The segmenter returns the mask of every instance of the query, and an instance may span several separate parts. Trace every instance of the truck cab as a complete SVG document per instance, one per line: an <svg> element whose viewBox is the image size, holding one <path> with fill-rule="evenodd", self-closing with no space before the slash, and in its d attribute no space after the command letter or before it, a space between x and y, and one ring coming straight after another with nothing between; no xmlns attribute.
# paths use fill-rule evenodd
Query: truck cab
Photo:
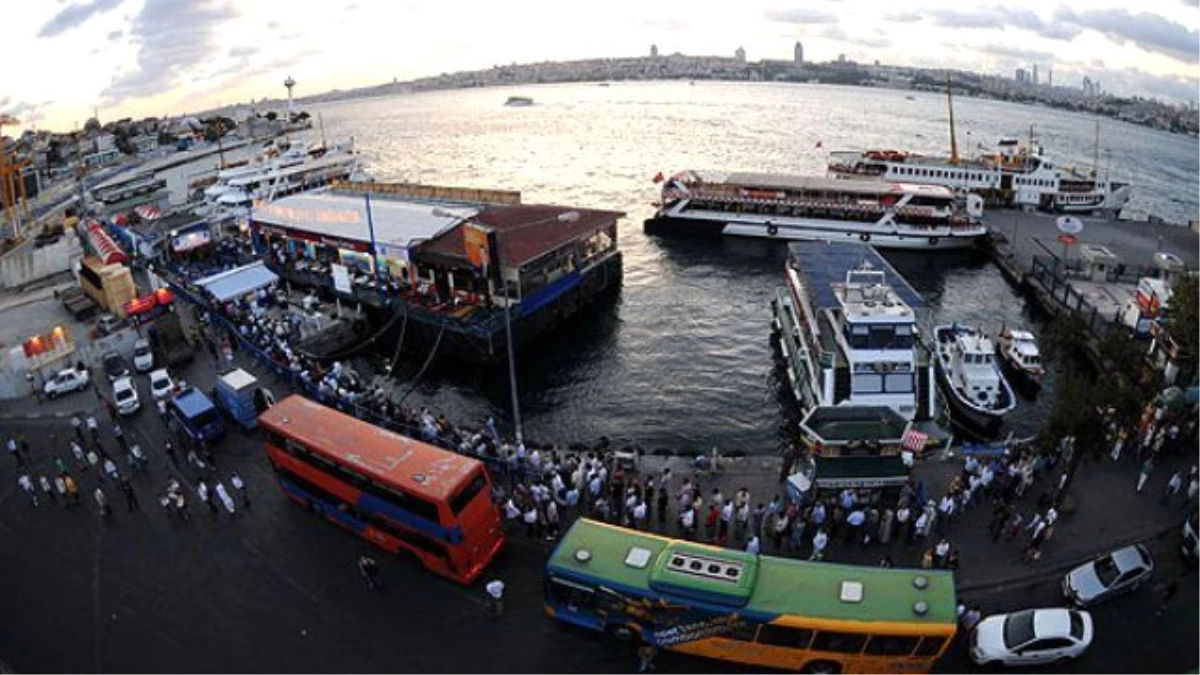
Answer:
<svg viewBox="0 0 1200 675"><path fill-rule="evenodd" d="M204 393L188 386L173 398L168 405L169 425L196 442L211 442L224 436L224 425L216 407Z"/></svg>

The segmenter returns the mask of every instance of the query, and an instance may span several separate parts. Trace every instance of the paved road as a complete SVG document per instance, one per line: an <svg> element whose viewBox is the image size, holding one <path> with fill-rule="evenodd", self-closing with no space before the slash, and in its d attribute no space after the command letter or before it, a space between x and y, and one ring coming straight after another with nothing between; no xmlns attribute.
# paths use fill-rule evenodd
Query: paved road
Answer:
<svg viewBox="0 0 1200 675"><path fill-rule="evenodd" d="M134 479L143 511L129 514L113 492L116 513L110 521L100 521L90 503L72 512L52 503L35 510L15 488L11 463L0 468L0 570L0 605L10 619L0 635L0 655L18 671L241 672L417 671L432 672L628 672L634 664L632 647L556 624L541 614L540 569L549 545L515 536L490 573L506 580L510 597L506 615L497 620L484 615L480 588L465 589L424 572L408 559L379 557L388 589L383 595L367 591L357 574L353 560L369 548L355 537L323 523L286 501L274 485L255 438L235 432L217 451L222 475L236 468L249 483L254 507L234 518L210 515L192 500L192 523L170 521L151 498L166 479L166 459L155 455L150 475ZM1175 605L1164 621L1152 622L1153 600L1145 591L1096 610L1098 637L1094 651L1070 669L1076 672L1178 672L1196 664L1193 636L1197 633L1196 576L1187 576ZM1055 579L1031 588L986 588L963 597L993 611L1056 603ZM62 421L33 421L5 425L5 432L25 434L43 465L54 448L63 447L70 430ZM152 412L146 410L132 423L133 440L157 449L164 431ZM729 666L668 655L659 665L665 670L700 672ZM1181 566L1171 560L1178 539L1169 535L1155 545L1162 573L1176 574ZM951 655L939 668L950 673L968 668L962 659Z"/></svg>

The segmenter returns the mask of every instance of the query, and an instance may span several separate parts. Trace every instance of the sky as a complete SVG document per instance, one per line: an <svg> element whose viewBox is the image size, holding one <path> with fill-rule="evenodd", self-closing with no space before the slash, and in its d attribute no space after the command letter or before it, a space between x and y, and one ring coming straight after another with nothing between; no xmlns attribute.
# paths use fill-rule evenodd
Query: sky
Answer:
<svg viewBox="0 0 1200 675"><path fill-rule="evenodd" d="M653 43L662 54L731 55L741 46L749 59L790 59L795 41L802 41L807 61L828 61L842 54L856 61L924 67L952 67L1012 77L1015 68L1037 65L1042 78L1052 69L1055 84L1077 85L1086 74L1111 93L1183 102L1200 99L1200 0L1071 0L1008 0L995 4L942 0L696 0L674 3L621 0L576 3L557 0L147 0L27 0L0 8L7 60L0 86L0 110L21 120L17 130L33 127L67 131L98 113L100 120L194 113L222 105L284 96L283 80L292 75L297 96L513 63L647 55Z"/></svg>

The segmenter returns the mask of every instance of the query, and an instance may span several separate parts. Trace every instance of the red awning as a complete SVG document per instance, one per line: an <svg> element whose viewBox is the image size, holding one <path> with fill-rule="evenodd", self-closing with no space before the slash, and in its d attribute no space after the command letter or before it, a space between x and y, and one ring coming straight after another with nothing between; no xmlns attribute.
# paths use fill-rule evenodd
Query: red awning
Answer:
<svg viewBox="0 0 1200 675"><path fill-rule="evenodd" d="M88 236L92 246L105 264L112 264L128 261L128 258L116 243L103 230L98 222L93 221L88 224Z"/></svg>

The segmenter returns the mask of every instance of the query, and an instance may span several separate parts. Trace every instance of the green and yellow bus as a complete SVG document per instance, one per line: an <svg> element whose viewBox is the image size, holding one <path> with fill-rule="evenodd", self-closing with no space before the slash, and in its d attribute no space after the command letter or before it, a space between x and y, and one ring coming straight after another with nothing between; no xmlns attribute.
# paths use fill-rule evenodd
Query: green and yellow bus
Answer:
<svg viewBox="0 0 1200 675"><path fill-rule="evenodd" d="M545 611L553 618L585 628L640 640L680 652L768 668L818 672L869 673L928 672L950 644L957 627L955 587L952 572L920 569L889 569L803 561L752 554L683 541L580 519L569 529L549 558L545 583Z"/></svg>

